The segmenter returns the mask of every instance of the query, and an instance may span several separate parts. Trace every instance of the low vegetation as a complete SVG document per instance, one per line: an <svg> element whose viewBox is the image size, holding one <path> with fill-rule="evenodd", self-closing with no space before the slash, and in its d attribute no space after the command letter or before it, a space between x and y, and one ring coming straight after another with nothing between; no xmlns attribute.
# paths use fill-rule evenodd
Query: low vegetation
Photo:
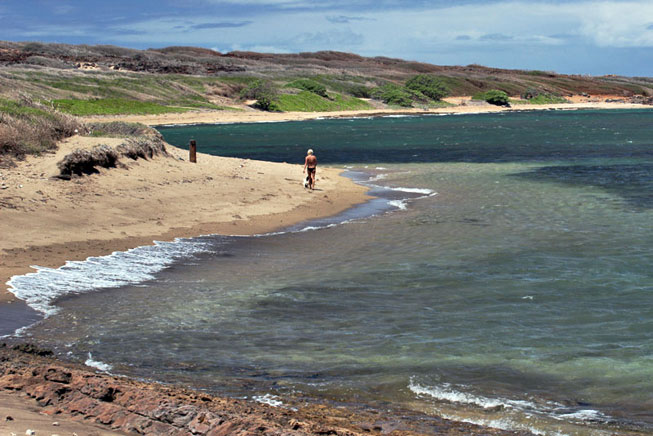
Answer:
<svg viewBox="0 0 653 436"><path fill-rule="evenodd" d="M287 84L286 87L299 89L306 91L311 92L321 97L328 98L327 90L325 86L321 84L310 79L302 78L293 81Z"/></svg>
<svg viewBox="0 0 653 436"><path fill-rule="evenodd" d="M65 156L61 161L57 163L61 178L68 179L74 176L78 176L98 173L100 168L114 168L122 164L119 160L124 157L134 160L139 159L149 159L155 156L168 154L163 141L160 137L150 136L145 137L138 137L129 139L124 143L114 148L107 145L100 145L96 146L91 149L77 149Z"/></svg>
<svg viewBox="0 0 653 436"><path fill-rule="evenodd" d="M370 104L365 101L352 97L344 96L340 94L335 94L331 99L322 97L314 93L307 91L302 91L297 94L279 94L275 103L276 110L287 111L299 111L304 112L321 111L363 110L373 108Z"/></svg>
<svg viewBox="0 0 653 436"><path fill-rule="evenodd" d="M137 123L132 123L120 121L115 121L111 122L98 122L88 123L84 126L88 136L99 137L126 137L143 136L147 135L152 136L160 136L159 132L143 124Z"/></svg>
<svg viewBox="0 0 653 436"><path fill-rule="evenodd" d="M148 114L156 114L182 112L192 110L191 108L172 106L165 106L157 103L140 101L121 98L112 98L110 99L82 100L70 99L63 99L51 100L55 107L60 111L79 116L102 115L133 114L143 115Z"/></svg>
<svg viewBox="0 0 653 436"><path fill-rule="evenodd" d="M14 158L22 158L28 154L39 154L56 148L57 141L73 135L81 128L81 123L73 117L56 111L53 107L24 98L19 101L14 101L0 98L0 159L6 162Z"/></svg>

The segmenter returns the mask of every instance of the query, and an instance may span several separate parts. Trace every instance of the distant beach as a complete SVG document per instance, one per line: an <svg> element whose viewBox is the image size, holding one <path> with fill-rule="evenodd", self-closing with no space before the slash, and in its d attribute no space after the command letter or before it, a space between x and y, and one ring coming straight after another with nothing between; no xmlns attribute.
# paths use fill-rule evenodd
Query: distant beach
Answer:
<svg viewBox="0 0 653 436"><path fill-rule="evenodd" d="M325 112L265 112L251 109L214 111L198 111L150 115L132 115L98 116L84 117L88 121L118 121L137 122L152 126L165 125L268 122L296 121L325 118L377 117L396 115L421 115L491 113L509 111L560 110L603 109L627 109L652 108L648 105L607 101L605 100L617 100L618 96L601 96L592 98L575 98L572 103L558 104L514 104L510 107L504 107L492 105L482 102L472 101L470 97L453 97L443 99L453 105L449 107L428 109L410 108L335 111Z"/></svg>

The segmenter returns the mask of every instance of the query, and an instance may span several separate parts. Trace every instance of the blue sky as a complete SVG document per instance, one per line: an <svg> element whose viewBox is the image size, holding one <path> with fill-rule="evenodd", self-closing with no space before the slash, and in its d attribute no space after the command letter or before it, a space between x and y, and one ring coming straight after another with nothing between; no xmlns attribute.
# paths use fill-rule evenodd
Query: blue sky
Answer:
<svg viewBox="0 0 653 436"><path fill-rule="evenodd" d="M534 69L579 74L618 74L630 76L653 76L653 0L540 0L467 0L455 1L433 0L321 0L232 0L92 0L78 1L56 0L0 0L0 39L14 41L41 41L80 44L110 44L135 48L156 48L173 45L189 45L210 48L223 52L238 50L285 53L325 50L337 50L368 56L386 56L445 65L465 65L475 63L494 67Z"/></svg>

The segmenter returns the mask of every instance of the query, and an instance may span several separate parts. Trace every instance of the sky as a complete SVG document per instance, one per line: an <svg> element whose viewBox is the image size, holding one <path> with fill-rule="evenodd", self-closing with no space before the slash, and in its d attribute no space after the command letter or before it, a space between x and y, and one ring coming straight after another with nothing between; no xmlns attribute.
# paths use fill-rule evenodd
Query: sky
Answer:
<svg viewBox="0 0 653 436"><path fill-rule="evenodd" d="M75 44L106 44L142 49L180 45L210 48L224 53L237 50L281 53L332 50L355 53L364 56L386 56L441 65L460 65L479 64L494 67L551 71L570 74L653 76L653 0L375 0L79 0L0 0L0 40L57 42Z"/></svg>

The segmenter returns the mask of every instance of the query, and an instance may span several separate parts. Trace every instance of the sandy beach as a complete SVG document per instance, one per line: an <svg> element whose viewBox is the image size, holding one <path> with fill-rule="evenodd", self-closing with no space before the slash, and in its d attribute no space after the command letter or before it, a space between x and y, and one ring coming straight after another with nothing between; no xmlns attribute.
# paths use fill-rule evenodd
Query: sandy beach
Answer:
<svg viewBox="0 0 653 436"><path fill-rule="evenodd" d="M651 108L651 106L639 104L612 102L605 102L616 96L603 96L594 98L595 102L585 98L572 99L572 103L535 105L529 104L514 104L510 107L500 107L481 102L472 101L470 97L453 97L443 99L455 105L450 107L427 109L412 108L404 109L378 109L351 111L325 112L266 112L258 111L245 107L238 110L216 111L199 111L154 115L127 115L92 117L85 117L85 121L122 121L142 123L150 126L161 125L188 124L237 123L272 122L297 121L324 118L374 117L379 116L402 115L455 114L476 113L493 113L507 111L601 109L630 109Z"/></svg>
<svg viewBox="0 0 653 436"><path fill-rule="evenodd" d="M34 271L30 266L59 267L69 260L79 260L149 244L155 240L168 241L178 237L188 237L206 234L254 234L266 232L313 218L333 215L367 198L364 188L341 176L339 169L319 168L316 190L311 192L302 186L302 166L298 164L281 164L210 156L200 153L196 164L188 162L188 152L168 145L169 156L159 156L149 160L124 160L125 168L103 169L97 174L66 180L58 179L56 163L76 148L87 149L99 144L117 146L125 140L118 138L98 138L75 136L62 142L56 153L38 157L29 157L14 168L0 170L0 180L5 188L0 191L2 214L0 225L1 242L0 279L4 285L12 275ZM12 301L13 297L4 286L0 298L2 302Z"/></svg>

